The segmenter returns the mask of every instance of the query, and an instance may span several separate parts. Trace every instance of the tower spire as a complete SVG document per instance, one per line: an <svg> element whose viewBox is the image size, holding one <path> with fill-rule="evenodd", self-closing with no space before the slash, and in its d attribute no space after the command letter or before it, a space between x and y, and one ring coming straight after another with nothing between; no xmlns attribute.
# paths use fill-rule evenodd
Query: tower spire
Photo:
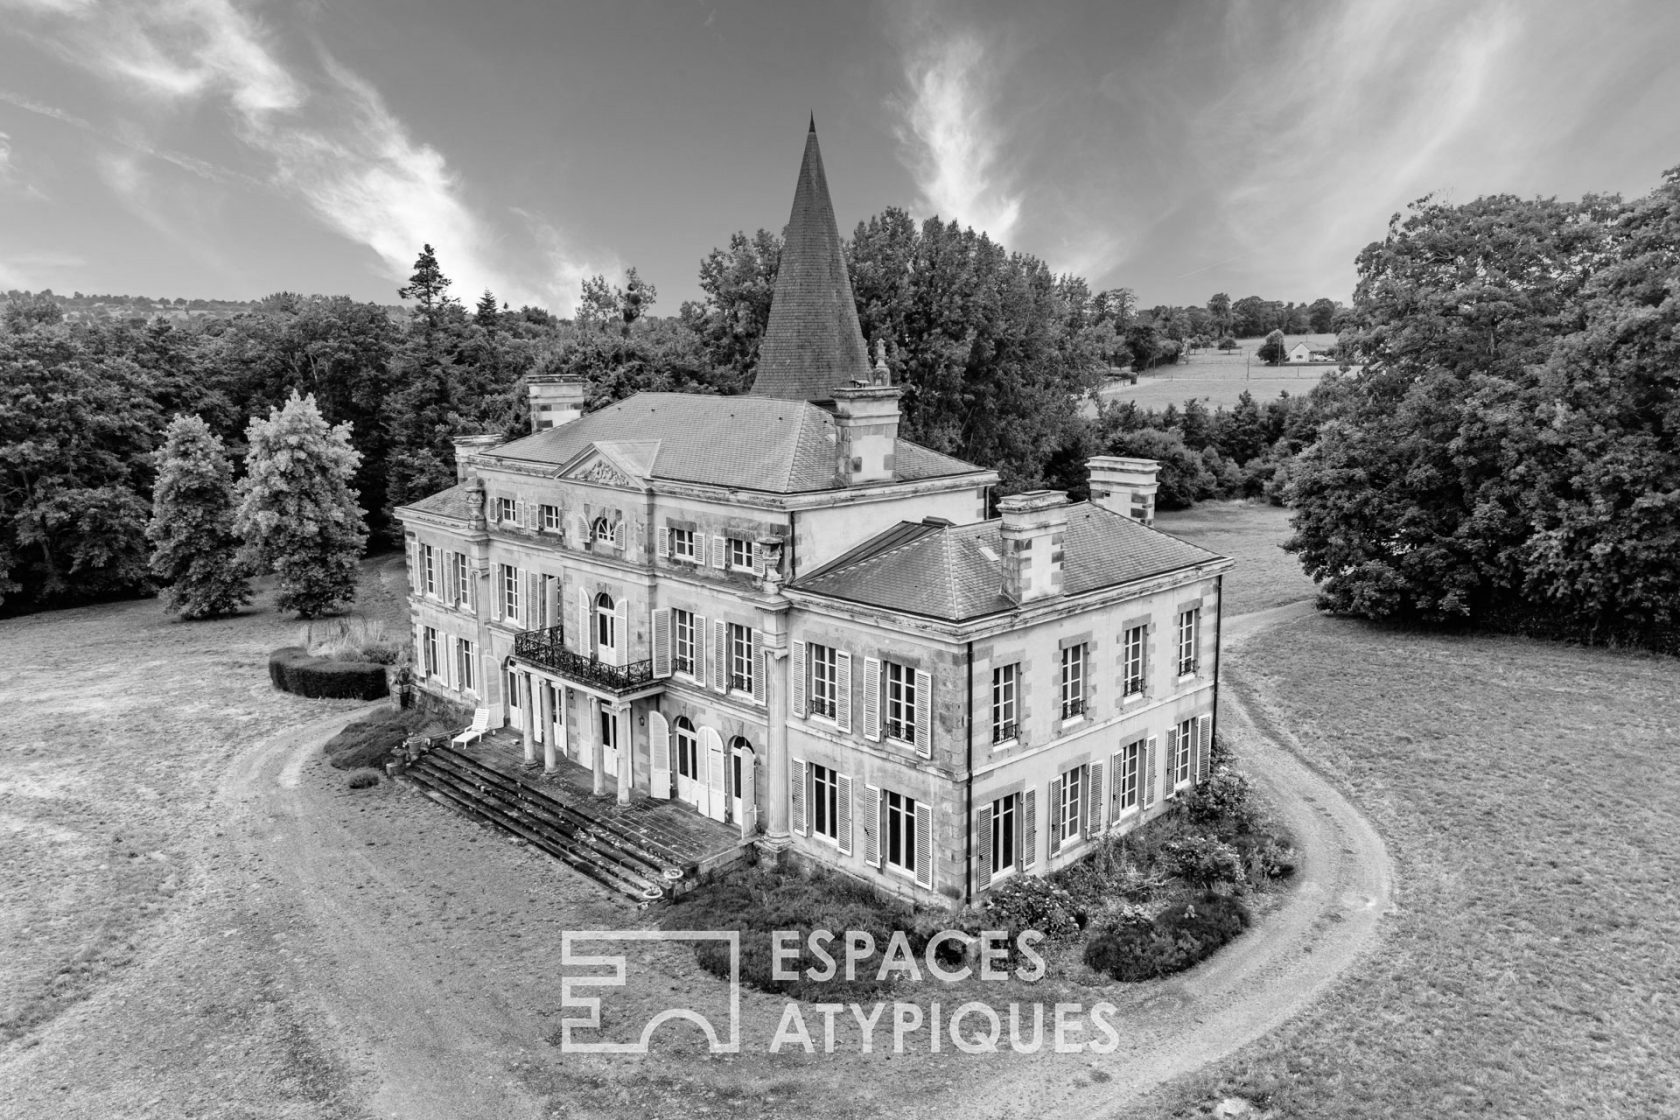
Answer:
<svg viewBox="0 0 1680 1120"><path fill-rule="evenodd" d="M798 177L768 322L761 345L752 395L811 401L833 400L833 389L869 380L870 367L820 153L813 112Z"/></svg>

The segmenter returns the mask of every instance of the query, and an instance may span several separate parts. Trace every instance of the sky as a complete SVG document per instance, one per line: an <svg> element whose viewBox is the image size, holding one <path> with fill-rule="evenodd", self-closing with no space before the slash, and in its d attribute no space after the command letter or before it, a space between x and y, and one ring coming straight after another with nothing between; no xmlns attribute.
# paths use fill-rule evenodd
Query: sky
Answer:
<svg viewBox="0 0 1680 1120"><path fill-rule="evenodd" d="M504 301L569 313L585 277L634 267L658 288L658 314L699 296L698 261L736 231L785 225L809 114L814 113L841 232L889 206L960 222L1102 288L1131 287L1142 305L1201 303L1216 291L1280 299L1351 298L1356 254L1415 198L1647 193L1680 158L1680 4L1670 0L1059 0L1026 4L823 0L358 0L0 0L0 287L245 300L288 289L392 302L426 242L468 303L488 288Z"/></svg>

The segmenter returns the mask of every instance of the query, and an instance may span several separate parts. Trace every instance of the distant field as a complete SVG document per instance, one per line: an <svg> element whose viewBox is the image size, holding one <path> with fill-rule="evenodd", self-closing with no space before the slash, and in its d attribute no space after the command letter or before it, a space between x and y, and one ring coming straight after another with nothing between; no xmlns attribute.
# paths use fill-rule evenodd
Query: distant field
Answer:
<svg viewBox="0 0 1680 1120"><path fill-rule="evenodd" d="M1314 598L1317 589L1294 555L1283 551L1281 544L1290 534L1290 510L1257 502L1221 501L1201 503L1191 510L1160 512L1156 518L1155 528L1235 560L1236 565L1224 580L1224 611L1229 616Z"/></svg>
<svg viewBox="0 0 1680 1120"><path fill-rule="evenodd" d="M1237 350L1222 352L1212 349L1200 349L1183 362L1144 373L1136 386L1122 380L1101 389L1103 400L1135 400L1140 407L1159 410L1170 403L1181 405L1190 398L1203 399L1210 407L1233 406L1246 388L1259 402L1275 398L1281 391L1300 396L1309 391L1333 365L1269 366L1252 358L1252 351L1261 344L1261 338L1241 341ZM1326 346L1335 342L1335 335L1289 336L1287 347L1303 340L1314 346ZM1095 416L1096 408L1087 402L1086 415Z"/></svg>

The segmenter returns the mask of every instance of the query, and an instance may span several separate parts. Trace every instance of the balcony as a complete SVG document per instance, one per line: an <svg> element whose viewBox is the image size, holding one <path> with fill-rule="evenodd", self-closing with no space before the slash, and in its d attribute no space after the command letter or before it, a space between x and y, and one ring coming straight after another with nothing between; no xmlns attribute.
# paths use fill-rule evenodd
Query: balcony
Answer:
<svg viewBox="0 0 1680 1120"><path fill-rule="evenodd" d="M1063 701L1061 708L1063 721L1070 720L1083 716L1085 709L1085 703L1083 698L1077 697Z"/></svg>
<svg viewBox="0 0 1680 1120"><path fill-rule="evenodd" d="M622 697L628 694L646 695L663 686L662 680L654 677L651 660L643 660L620 666L609 665L598 658L565 647L561 626L521 632L515 635L514 656L530 665L551 671L584 687Z"/></svg>

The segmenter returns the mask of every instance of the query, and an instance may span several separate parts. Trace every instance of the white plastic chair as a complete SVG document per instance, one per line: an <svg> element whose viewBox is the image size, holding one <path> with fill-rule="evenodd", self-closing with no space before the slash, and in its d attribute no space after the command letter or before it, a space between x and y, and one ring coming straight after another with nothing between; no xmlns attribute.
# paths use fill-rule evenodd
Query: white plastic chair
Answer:
<svg viewBox="0 0 1680 1120"><path fill-rule="evenodd" d="M462 745L476 740L487 734L490 729L491 712L489 708L479 707L476 711L471 725L451 739L451 745Z"/></svg>

